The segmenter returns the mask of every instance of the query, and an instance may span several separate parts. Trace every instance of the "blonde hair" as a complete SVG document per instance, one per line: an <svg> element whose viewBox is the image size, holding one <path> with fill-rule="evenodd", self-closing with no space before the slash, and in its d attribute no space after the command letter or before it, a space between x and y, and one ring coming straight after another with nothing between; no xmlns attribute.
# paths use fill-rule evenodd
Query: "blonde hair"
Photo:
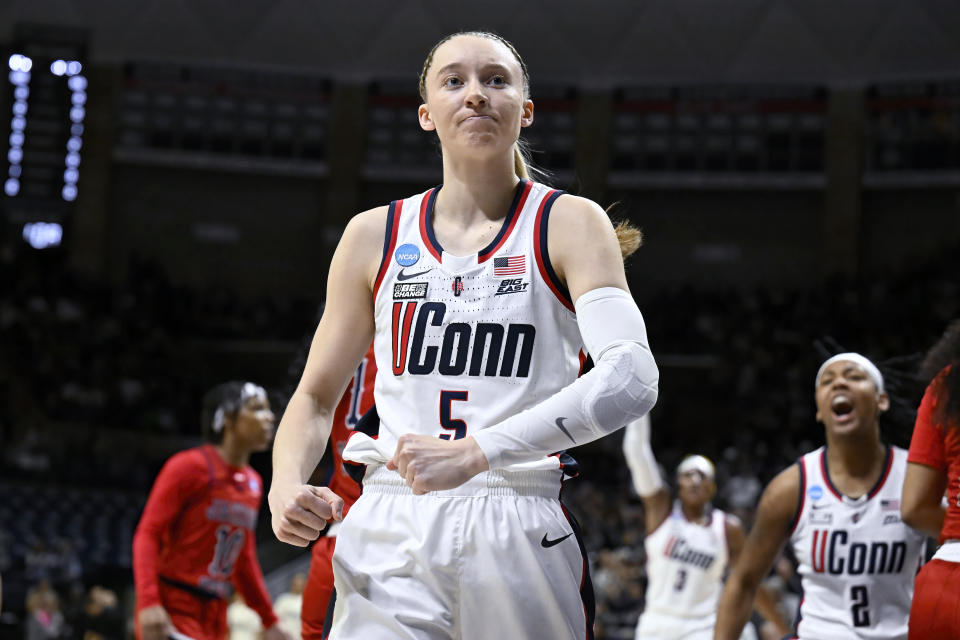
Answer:
<svg viewBox="0 0 960 640"><path fill-rule="evenodd" d="M498 34L485 31L462 31L448 35L437 42L430 50L424 62L419 78L418 88L421 99L425 104L427 100L427 75L432 66L435 54L439 47L448 41L459 36L470 36L489 39L504 45L511 53L521 68L523 80L523 96L525 100L530 99L530 77L528 68L513 44ZM533 164L529 147L525 141L519 140L513 144L515 174L522 179L536 179L540 181L548 175ZM642 232L627 221L620 221L614 227L620 247L621 255L625 259L637 250L642 245Z"/></svg>
<svg viewBox="0 0 960 640"><path fill-rule="evenodd" d="M624 260L635 252L643 244L643 235L641 230L628 221L621 220L615 224L615 231L620 249L621 255ZM609 214L610 207L606 210Z"/></svg>

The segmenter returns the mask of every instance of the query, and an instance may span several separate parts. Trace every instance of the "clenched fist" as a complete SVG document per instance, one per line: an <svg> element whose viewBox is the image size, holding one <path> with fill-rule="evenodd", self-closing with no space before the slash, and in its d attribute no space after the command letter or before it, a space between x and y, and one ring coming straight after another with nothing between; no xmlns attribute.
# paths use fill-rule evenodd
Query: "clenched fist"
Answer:
<svg viewBox="0 0 960 640"><path fill-rule="evenodd" d="M489 464L483 452L472 437L449 441L430 436L407 434L399 438L393 458L386 465L387 469L397 471L418 496L431 491L449 489L460 486L479 473L489 469Z"/></svg>
<svg viewBox="0 0 960 640"><path fill-rule="evenodd" d="M342 520L344 501L328 488L302 484L273 486L267 499L271 510L273 531L279 540L297 546L305 547L313 540L317 539L320 532L330 520Z"/></svg>

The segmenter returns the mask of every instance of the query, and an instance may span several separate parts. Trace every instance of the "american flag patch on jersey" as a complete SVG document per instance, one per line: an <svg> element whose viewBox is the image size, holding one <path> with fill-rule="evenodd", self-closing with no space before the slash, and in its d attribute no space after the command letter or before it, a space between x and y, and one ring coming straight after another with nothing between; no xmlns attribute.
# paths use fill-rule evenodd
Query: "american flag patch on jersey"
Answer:
<svg viewBox="0 0 960 640"><path fill-rule="evenodd" d="M520 255L521 256L498 257L494 258L494 277L502 277L525 274L525 262L526 256Z"/></svg>
<svg viewBox="0 0 960 640"><path fill-rule="evenodd" d="M881 510L900 511L900 500L896 499L882 499L881 502Z"/></svg>

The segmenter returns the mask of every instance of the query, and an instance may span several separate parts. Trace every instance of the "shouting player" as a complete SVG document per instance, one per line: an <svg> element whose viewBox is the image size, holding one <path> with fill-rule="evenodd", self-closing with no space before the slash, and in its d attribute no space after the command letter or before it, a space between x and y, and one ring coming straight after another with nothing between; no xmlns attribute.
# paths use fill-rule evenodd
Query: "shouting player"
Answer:
<svg viewBox="0 0 960 640"><path fill-rule="evenodd" d="M807 454L772 480L761 497L754 528L722 594L715 639L735 640L746 621L756 589L769 570L782 543L788 539L798 561L803 593L796 633L801 640L906 639L914 579L923 559L926 536L901 522L900 505L908 452L880 441L879 416L890 407L882 375L872 362L858 353L843 353L827 359L815 377L816 417L824 426L827 445Z"/></svg>

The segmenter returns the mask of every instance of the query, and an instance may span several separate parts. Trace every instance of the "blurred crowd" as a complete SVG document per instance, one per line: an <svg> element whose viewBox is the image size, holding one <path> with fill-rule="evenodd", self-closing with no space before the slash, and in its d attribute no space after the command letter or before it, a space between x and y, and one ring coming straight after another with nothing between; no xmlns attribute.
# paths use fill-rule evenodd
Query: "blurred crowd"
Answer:
<svg viewBox="0 0 960 640"><path fill-rule="evenodd" d="M5 244L0 254L0 480L21 485L95 487L123 486L129 497L121 513L136 512L165 456L199 433L199 399L205 390L203 353L190 347L198 341L285 341L296 347L313 329L319 300L267 297L251 300L220 286L201 289L173 284L159 268L145 261L131 264L124 284L115 286L72 274L56 253L14 250ZM661 398L653 413L653 445L668 477L684 454L697 452L711 457L718 466L718 506L738 514L748 526L762 485L800 454L821 444L823 434L814 419L813 376L823 357L842 348L860 351L878 361L900 403L880 422L889 441L905 446L921 389L914 375L919 356L960 311L960 282L956 277L957 246L921 260L909 269L856 281L836 279L797 289L700 290L693 287L648 295L639 301L661 369ZM598 604L598 637L629 638L643 599L643 511L621 463L619 435L575 450L584 476L568 483L565 499L581 521L590 555ZM85 637L80 628L109 638L118 628L113 617L126 600L80 576L59 585L53 573L76 570L72 556L89 550L64 551L42 522L36 536L45 550L27 564L23 547L14 558L9 541L17 514L0 515L0 575L31 568L29 595L3 602L4 611L22 612L18 624L34 638ZM132 533L135 517L113 520L113 526L131 529L112 538L119 545ZM262 381L277 390L288 388L289 380L280 376ZM792 583L789 570L770 577L781 586ZM102 628L83 621L104 616Z"/></svg>

